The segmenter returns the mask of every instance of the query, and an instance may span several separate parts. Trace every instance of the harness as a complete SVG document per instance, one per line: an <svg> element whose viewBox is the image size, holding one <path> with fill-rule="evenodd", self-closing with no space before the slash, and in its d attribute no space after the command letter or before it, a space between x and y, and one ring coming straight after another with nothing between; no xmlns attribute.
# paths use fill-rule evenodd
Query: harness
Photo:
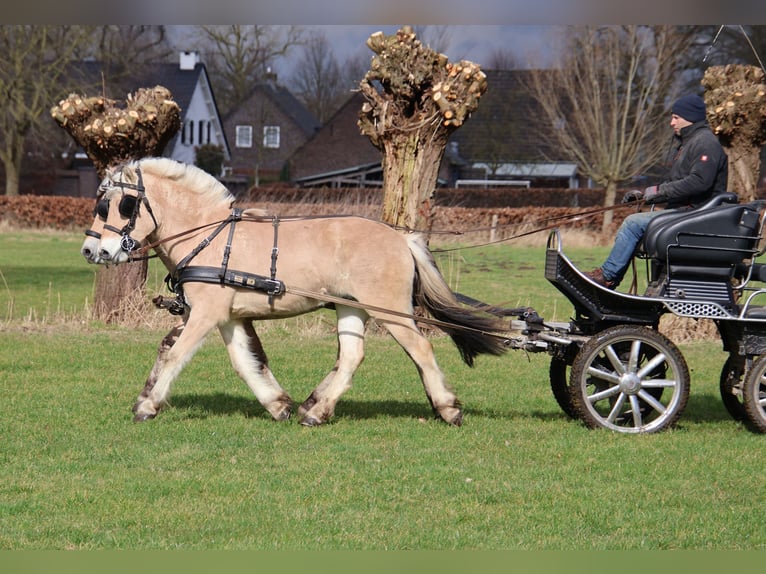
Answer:
<svg viewBox="0 0 766 574"><path fill-rule="evenodd" d="M270 277L237 270L227 269L236 225L242 218L243 209L234 208L229 216L218 225L209 236L204 239L185 257L180 261L173 272L167 275L165 281L169 290L176 294L176 300L168 304L168 311L178 315L183 314L186 305L183 293L183 284L191 281L245 288L266 293L269 297L269 305L273 304L273 298L285 293L285 283L276 279L278 250L278 237L279 217L273 216L272 223L274 231L271 258ZM202 266L190 266L189 262L211 243L227 226L230 228L220 267Z"/></svg>

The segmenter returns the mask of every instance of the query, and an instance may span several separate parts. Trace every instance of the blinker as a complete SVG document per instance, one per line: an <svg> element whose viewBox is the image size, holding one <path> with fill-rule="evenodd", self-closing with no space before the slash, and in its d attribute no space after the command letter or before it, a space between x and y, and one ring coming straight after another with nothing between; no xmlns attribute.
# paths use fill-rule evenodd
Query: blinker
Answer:
<svg viewBox="0 0 766 574"><path fill-rule="evenodd" d="M137 203L137 197L130 195L123 195L118 206L118 211L121 217L128 219L132 217L135 211ZM98 215L104 222L107 218L110 204L110 200L106 199L100 199L97 203L94 209L94 215Z"/></svg>

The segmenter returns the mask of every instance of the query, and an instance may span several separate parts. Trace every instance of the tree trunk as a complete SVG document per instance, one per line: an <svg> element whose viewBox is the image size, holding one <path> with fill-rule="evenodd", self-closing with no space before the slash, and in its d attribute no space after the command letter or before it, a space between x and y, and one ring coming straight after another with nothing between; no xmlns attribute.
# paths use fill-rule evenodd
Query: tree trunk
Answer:
<svg viewBox="0 0 766 574"><path fill-rule="evenodd" d="M731 147L725 145L725 150L728 156L729 167L728 190L737 193L741 201L747 202L756 201L757 179L760 169L760 148L756 148L748 142L739 142L733 141Z"/></svg>
<svg viewBox="0 0 766 574"><path fill-rule="evenodd" d="M14 134L9 134L10 141L3 156L6 175L5 190L6 196L18 196L20 192L20 176L24 151L24 138Z"/></svg>
<svg viewBox="0 0 766 574"><path fill-rule="evenodd" d="M146 260L118 266L102 267L97 271L94 293L94 314L98 319L108 323L120 323L132 315L143 311L144 287L146 281L148 266Z"/></svg>
<svg viewBox="0 0 766 574"><path fill-rule="evenodd" d="M417 131L409 134L407 138L385 141L383 214L381 219L393 225L420 231L430 231L433 219L433 207L431 200L438 175L439 168L446 144L434 142L433 133L421 133Z"/></svg>
<svg viewBox="0 0 766 574"><path fill-rule="evenodd" d="M17 161L14 157L14 160L5 164L6 177L5 186L5 196L18 196L20 187L20 161Z"/></svg>
<svg viewBox="0 0 766 574"><path fill-rule="evenodd" d="M616 199L617 183L613 181L608 181L606 188L604 202L604 207L610 207L615 205ZM606 209L603 214L602 229L602 233L608 234L613 221L613 210Z"/></svg>

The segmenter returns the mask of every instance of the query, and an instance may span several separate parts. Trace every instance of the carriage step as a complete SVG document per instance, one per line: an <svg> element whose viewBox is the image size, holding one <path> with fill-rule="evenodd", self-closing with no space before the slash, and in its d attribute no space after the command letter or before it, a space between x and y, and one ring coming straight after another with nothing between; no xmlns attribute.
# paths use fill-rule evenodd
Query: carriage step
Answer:
<svg viewBox="0 0 766 574"><path fill-rule="evenodd" d="M688 300L695 300L712 301L725 304L733 303L733 292L730 282L671 279L668 283L663 294L665 298Z"/></svg>

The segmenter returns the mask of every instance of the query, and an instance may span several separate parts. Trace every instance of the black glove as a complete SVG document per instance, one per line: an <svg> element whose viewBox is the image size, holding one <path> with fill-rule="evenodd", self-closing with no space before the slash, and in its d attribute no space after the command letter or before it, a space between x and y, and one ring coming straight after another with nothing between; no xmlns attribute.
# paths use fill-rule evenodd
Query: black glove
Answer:
<svg viewBox="0 0 766 574"><path fill-rule="evenodd" d="M629 190L624 196L622 200L622 204L629 203L643 199L644 192L640 190Z"/></svg>

